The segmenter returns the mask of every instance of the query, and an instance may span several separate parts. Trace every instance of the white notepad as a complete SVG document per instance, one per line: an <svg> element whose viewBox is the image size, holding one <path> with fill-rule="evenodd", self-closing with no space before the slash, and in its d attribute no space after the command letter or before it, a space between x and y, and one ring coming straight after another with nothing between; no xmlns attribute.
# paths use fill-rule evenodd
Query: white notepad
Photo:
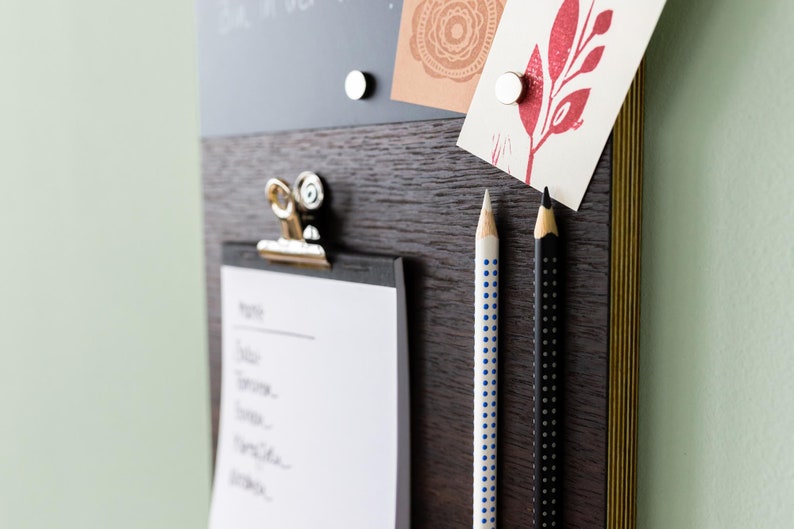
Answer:
<svg viewBox="0 0 794 529"><path fill-rule="evenodd" d="M219 437L209 529L273 528L278 529L388 529L409 527L408 382L402 268L400 259L377 258L335 264L331 271L309 271L265 263L253 249L245 262L246 247L225 245L224 264L221 270L222 298L222 380Z"/></svg>

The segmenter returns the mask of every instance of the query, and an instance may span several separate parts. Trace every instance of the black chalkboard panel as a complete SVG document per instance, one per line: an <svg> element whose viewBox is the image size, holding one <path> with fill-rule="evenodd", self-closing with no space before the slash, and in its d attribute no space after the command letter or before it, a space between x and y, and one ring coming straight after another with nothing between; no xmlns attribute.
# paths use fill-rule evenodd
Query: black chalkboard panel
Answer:
<svg viewBox="0 0 794 529"><path fill-rule="evenodd" d="M199 53L201 127L203 136L224 136L301 129L411 121L457 116L453 113L389 100L402 5L400 0L197 0ZM352 69L369 73L375 82L374 92L366 99L352 102L344 92L344 79Z"/></svg>

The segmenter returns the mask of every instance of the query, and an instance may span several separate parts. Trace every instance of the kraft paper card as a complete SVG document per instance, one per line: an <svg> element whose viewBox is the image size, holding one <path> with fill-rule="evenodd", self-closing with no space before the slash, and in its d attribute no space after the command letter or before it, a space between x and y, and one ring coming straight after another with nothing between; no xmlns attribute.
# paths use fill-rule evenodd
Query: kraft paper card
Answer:
<svg viewBox="0 0 794 529"><path fill-rule="evenodd" d="M404 0L391 96L396 100L465 113L468 109L500 19L505 0Z"/></svg>
<svg viewBox="0 0 794 529"><path fill-rule="evenodd" d="M498 30L458 141L459 146L539 190L547 185L554 199L573 209L578 209L666 0L546 0L540 1L508 0ZM525 94L518 104L502 104L495 97L495 83L506 71L523 75Z"/></svg>

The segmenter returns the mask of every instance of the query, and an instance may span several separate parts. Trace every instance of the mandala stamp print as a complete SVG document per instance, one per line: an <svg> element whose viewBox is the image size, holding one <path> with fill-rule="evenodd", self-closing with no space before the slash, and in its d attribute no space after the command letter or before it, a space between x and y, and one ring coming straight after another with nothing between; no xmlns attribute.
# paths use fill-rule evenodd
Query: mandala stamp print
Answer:
<svg viewBox="0 0 794 529"><path fill-rule="evenodd" d="M392 90L392 99L460 112L467 112L504 10L505 0L404 0Z"/></svg>
<svg viewBox="0 0 794 529"><path fill-rule="evenodd" d="M502 12L502 5L495 1L469 0L454 1L440 0L424 0L417 8L413 16L411 44L411 51L414 58L420 61L429 75L461 82L468 81L482 70Z"/></svg>

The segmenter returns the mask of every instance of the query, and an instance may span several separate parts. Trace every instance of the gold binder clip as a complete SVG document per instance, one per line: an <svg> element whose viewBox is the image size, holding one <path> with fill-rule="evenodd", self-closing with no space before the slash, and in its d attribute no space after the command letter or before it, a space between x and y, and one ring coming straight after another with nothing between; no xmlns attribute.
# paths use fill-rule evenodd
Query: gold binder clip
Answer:
<svg viewBox="0 0 794 529"><path fill-rule="evenodd" d="M321 207L324 199L324 191L322 181L315 173L306 171L300 174L291 191L285 180L273 178L266 183L266 195L274 213L281 223L281 237L276 241L262 240L256 245L260 256L271 261L323 268L330 268L324 248L315 242L321 238L316 227L304 222Z"/></svg>

